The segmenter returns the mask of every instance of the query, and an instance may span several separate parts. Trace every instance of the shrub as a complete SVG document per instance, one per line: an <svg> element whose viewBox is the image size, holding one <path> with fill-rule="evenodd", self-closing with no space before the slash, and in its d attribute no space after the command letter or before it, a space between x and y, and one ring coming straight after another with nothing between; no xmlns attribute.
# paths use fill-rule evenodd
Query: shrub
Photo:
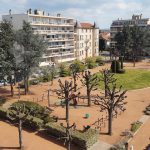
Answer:
<svg viewBox="0 0 150 150"><path fill-rule="evenodd" d="M72 139L72 143L76 144L77 145L82 149L86 149L85 150L90 147L95 143L97 142L98 137L98 133L97 131L92 129L88 129L86 132L82 132L77 130L73 130L71 129L70 131ZM59 125L55 123L50 123L46 124L45 128L46 128L48 133L56 137L64 137L66 134L66 129L62 126Z"/></svg>
<svg viewBox="0 0 150 150"><path fill-rule="evenodd" d="M101 56L97 56L96 58L96 62L99 66L104 65L104 62Z"/></svg>
<svg viewBox="0 0 150 150"><path fill-rule="evenodd" d="M75 60L70 66L71 68L71 65L74 65L76 69L76 72L79 72L77 73L82 72L85 70L85 66L81 61L77 60Z"/></svg>
<svg viewBox="0 0 150 150"><path fill-rule="evenodd" d="M32 130L36 131L34 130L39 130L43 125L44 121L43 123L43 120L40 119L32 116L28 116L25 120L24 119L23 126L28 129Z"/></svg>
<svg viewBox="0 0 150 150"><path fill-rule="evenodd" d="M44 75L42 78L42 82L47 82L51 81L52 78L50 74L46 74L48 75Z"/></svg>
<svg viewBox="0 0 150 150"><path fill-rule="evenodd" d="M124 74L125 73L125 69L120 69L120 71L119 69L117 73Z"/></svg>
<svg viewBox="0 0 150 150"><path fill-rule="evenodd" d="M59 76L61 77L65 77L70 75L70 72L69 67L68 69L64 63L61 63L59 67Z"/></svg>
<svg viewBox="0 0 150 150"><path fill-rule="evenodd" d="M30 80L29 83L31 85L35 85L39 84L40 81L37 79L32 79L34 80Z"/></svg>
<svg viewBox="0 0 150 150"><path fill-rule="evenodd" d="M42 119L44 122L45 123L46 123L52 120L50 116L49 115L49 111L45 109L45 108L38 104L34 102L24 101L18 101L20 102L16 102L11 105L14 106L13 109L16 105L17 107L23 104L25 105L25 109L29 110L30 111L30 115L34 117ZM12 109L11 107L10 109Z"/></svg>
<svg viewBox="0 0 150 150"><path fill-rule="evenodd" d="M131 125L131 130L132 132L136 132L138 130L142 123L138 121L132 124Z"/></svg>
<svg viewBox="0 0 150 150"><path fill-rule="evenodd" d="M1 107L0 108L0 119L7 119L7 109L5 109Z"/></svg>
<svg viewBox="0 0 150 150"><path fill-rule="evenodd" d="M147 115L150 115L150 105L148 106L147 106L145 110L144 109L144 113Z"/></svg>
<svg viewBox="0 0 150 150"><path fill-rule="evenodd" d="M90 57L86 59L85 62L88 68L88 69L92 69L96 67L96 59L92 57Z"/></svg>
<svg viewBox="0 0 150 150"><path fill-rule="evenodd" d="M111 65L111 69L112 73L119 73L117 72L121 69L120 62L118 61L114 61L116 60L112 61Z"/></svg>
<svg viewBox="0 0 150 150"><path fill-rule="evenodd" d="M6 101L7 100L3 97L0 97L0 106L2 106Z"/></svg>

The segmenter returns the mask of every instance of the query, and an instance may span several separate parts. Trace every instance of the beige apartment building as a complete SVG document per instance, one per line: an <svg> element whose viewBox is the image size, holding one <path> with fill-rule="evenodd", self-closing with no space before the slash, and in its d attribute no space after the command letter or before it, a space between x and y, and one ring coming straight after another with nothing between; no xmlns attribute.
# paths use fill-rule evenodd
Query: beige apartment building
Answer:
<svg viewBox="0 0 150 150"><path fill-rule="evenodd" d="M48 48L46 52L43 56L42 59L42 63L41 61L40 66L44 66L49 65L53 62L56 63L64 62L68 62L73 60L75 59L74 52L74 20L71 18L62 17L59 13L57 16L52 16L54 15L47 14L43 11L36 10L32 11L33 10L29 9L26 14L15 14L3 15L2 17L3 21L4 19L11 22L15 30L20 29L21 29L23 24L23 21L29 22L35 34L38 34L42 36L48 43Z"/></svg>
<svg viewBox="0 0 150 150"><path fill-rule="evenodd" d="M142 14L140 15L133 15L131 19L125 19L127 20L120 19L113 21L110 28L110 35L111 41L110 45L113 49L115 47L116 41L115 42L114 38L117 32L123 31L122 30L124 25L127 25L132 26L136 25L142 28L146 28L150 26L150 18L142 18Z"/></svg>
<svg viewBox="0 0 150 150"><path fill-rule="evenodd" d="M98 56L99 54L99 29L96 25L94 22L94 24L88 23L80 23L76 22L75 25L75 55L76 59L83 60L87 58L88 57Z"/></svg>
<svg viewBox="0 0 150 150"><path fill-rule="evenodd" d="M53 63L70 62L76 59L83 60L88 57L96 56L99 55L99 29L96 25L94 22L94 24L86 23L75 23L74 19L64 17L59 14L55 16L48 13L46 14L44 11L34 10L29 9L25 14L12 14L9 11L9 15L3 15L2 18L4 20L10 21L12 24L15 30L21 29L23 25L23 21L29 22L34 32L34 34L38 34L42 36L44 40L48 43L48 47L45 54L42 56L40 66L45 66L50 65Z"/></svg>

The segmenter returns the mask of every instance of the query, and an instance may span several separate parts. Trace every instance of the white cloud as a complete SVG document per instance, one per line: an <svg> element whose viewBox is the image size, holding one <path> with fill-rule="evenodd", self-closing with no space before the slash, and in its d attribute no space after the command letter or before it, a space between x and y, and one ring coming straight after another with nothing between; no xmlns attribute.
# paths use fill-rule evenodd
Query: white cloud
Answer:
<svg viewBox="0 0 150 150"><path fill-rule="evenodd" d="M27 9L31 8L36 9L34 8L39 8L47 11L52 14L55 14L59 12L63 14L64 16L68 16L75 19L76 20L93 22L96 21L99 25L99 26L104 28L106 27L108 28L113 20L118 18L122 18L126 19L127 18L131 18L132 14L139 14L143 13L144 18L145 17L150 17L149 11L150 7L150 1L148 0L110 0L59 0L43 0L45 1L37 0L0 0L0 14L8 13L8 9L12 9L12 13L19 13L17 12L24 13Z"/></svg>

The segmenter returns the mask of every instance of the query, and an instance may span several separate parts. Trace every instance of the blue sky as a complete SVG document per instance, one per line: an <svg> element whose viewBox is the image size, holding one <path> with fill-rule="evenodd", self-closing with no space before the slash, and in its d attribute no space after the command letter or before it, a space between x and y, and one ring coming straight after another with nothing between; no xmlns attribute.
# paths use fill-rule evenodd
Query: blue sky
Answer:
<svg viewBox="0 0 150 150"><path fill-rule="evenodd" d="M73 18L82 22L92 22L96 21L98 25L101 29L105 28L109 28L112 21L117 19L120 18L124 19L131 18L132 14L143 14L143 17L150 18L150 0L0 0L0 15L4 14L8 14L9 9L12 9L12 13L22 13L26 12L26 10L30 8L35 9L44 10L49 13L53 15L60 13L64 16L67 16Z"/></svg>

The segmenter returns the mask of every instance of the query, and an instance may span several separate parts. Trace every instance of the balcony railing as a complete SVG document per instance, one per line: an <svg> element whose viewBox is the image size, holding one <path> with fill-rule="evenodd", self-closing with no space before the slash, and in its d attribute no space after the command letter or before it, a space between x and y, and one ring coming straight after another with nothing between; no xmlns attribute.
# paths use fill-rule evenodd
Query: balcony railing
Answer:
<svg viewBox="0 0 150 150"><path fill-rule="evenodd" d="M61 33L62 34L73 34L75 32L71 30L70 31L66 30L48 30L50 31L46 30L34 30L34 33L41 34L53 34L53 33L57 34Z"/></svg>

